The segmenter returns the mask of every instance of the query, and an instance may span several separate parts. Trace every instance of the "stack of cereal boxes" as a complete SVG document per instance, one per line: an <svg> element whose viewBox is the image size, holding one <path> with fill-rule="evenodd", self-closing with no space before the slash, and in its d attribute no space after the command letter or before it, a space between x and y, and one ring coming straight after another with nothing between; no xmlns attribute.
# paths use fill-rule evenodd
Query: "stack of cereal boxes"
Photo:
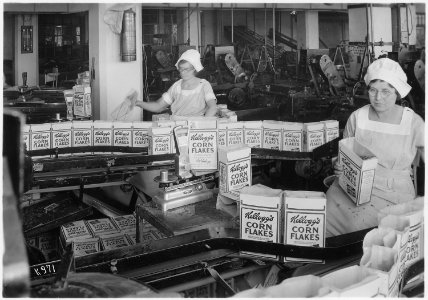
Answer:
<svg viewBox="0 0 428 300"><path fill-rule="evenodd" d="M91 90L90 84L89 73L88 71L78 74L77 85L73 86L74 95L73 96L73 112L76 117L90 117L92 114Z"/></svg>
<svg viewBox="0 0 428 300"><path fill-rule="evenodd" d="M82 220L69 223L61 226L60 231L60 245L63 250L67 245L72 244L73 249L76 257L83 256L102 251L112 250L136 244L136 219L134 214L124 215L108 218L104 218L89 220ZM157 240L166 237L163 234L149 223L145 223L141 237L141 242L146 242L150 240Z"/></svg>
<svg viewBox="0 0 428 300"><path fill-rule="evenodd" d="M325 247L326 213L326 198L324 193L311 191L281 191L258 184L253 186L243 188L239 194L240 200L240 222L241 238L246 239L271 243L283 243L288 245L292 245L308 247ZM259 253L243 252L243 254L270 260L283 261L293 261L317 263L322 263L324 260L311 258L295 256L291 257L286 255L282 256L266 253Z"/></svg>

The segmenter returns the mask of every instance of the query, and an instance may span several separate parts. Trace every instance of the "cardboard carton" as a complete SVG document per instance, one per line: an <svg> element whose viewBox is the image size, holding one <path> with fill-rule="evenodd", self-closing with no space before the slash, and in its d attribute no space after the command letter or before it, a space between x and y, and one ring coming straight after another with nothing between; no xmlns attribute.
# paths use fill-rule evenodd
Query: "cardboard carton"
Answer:
<svg viewBox="0 0 428 300"><path fill-rule="evenodd" d="M115 121L117 122L113 122L113 146L133 147L132 146L132 122L119 122Z"/></svg>
<svg viewBox="0 0 428 300"><path fill-rule="evenodd" d="M227 123L227 129L226 142L227 146L239 145L244 143L244 136L243 123L241 122L231 122Z"/></svg>
<svg viewBox="0 0 428 300"><path fill-rule="evenodd" d="M113 144L113 126L112 122L108 121L98 121L98 120L93 122L93 146L112 146Z"/></svg>
<svg viewBox="0 0 428 300"><path fill-rule="evenodd" d="M227 125L229 122L228 120L220 119L218 121L217 119L218 138L218 147L226 147L227 145Z"/></svg>
<svg viewBox="0 0 428 300"><path fill-rule="evenodd" d="M189 156L190 166L192 170L217 170L217 159L218 155L217 150L217 123L215 118L193 118L188 120L189 132L188 140L189 142Z"/></svg>
<svg viewBox="0 0 428 300"><path fill-rule="evenodd" d="M92 146L93 144L93 122L91 121L73 121L72 124L72 146L75 147L83 147Z"/></svg>
<svg viewBox="0 0 428 300"><path fill-rule="evenodd" d="M88 220L87 223L89 229L94 237L98 237L111 234L118 233L120 232L109 218L102 218L100 219Z"/></svg>
<svg viewBox="0 0 428 300"><path fill-rule="evenodd" d="M58 257L59 255L58 247L57 238L54 234L48 234L44 234L37 237L38 242L37 243L38 247L37 248L42 252L45 257L46 261L50 261Z"/></svg>
<svg viewBox="0 0 428 300"><path fill-rule="evenodd" d="M149 154L153 155L162 154L166 154L171 153L172 149L171 147L172 141L172 128L170 127L153 127L148 129L149 137Z"/></svg>
<svg viewBox="0 0 428 300"><path fill-rule="evenodd" d="M99 238L89 238L91 239L81 240L77 240L72 242L73 252L74 250L74 255L77 257L85 256L86 255L95 253L100 252L100 243Z"/></svg>
<svg viewBox="0 0 428 300"><path fill-rule="evenodd" d="M115 233L117 234L113 234L105 236L100 237L100 239L101 245L103 250L111 250L131 245L128 239L124 233Z"/></svg>
<svg viewBox="0 0 428 300"><path fill-rule="evenodd" d="M39 150L50 149L51 147L51 125L50 123L46 123L44 124L32 124L31 127L30 139L31 143L30 150Z"/></svg>
<svg viewBox="0 0 428 300"><path fill-rule="evenodd" d="M148 129L154 126L152 122L148 122L134 121L132 125L133 130L132 139L132 147L149 147L149 140Z"/></svg>
<svg viewBox="0 0 428 300"><path fill-rule="evenodd" d="M30 150L31 143L30 139L31 125L29 125L25 124L24 126L23 124L23 143L26 151Z"/></svg>
<svg viewBox="0 0 428 300"><path fill-rule="evenodd" d="M240 226L241 230L239 238L257 241L279 243L281 239L282 207L282 191L277 189L271 189L262 185L254 185L256 186L246 187L241 190L239 198L240 200ZM242 251L241 254L258 257L262 257L268 259L279 260L279 255L272 255Z"/></svg>
<svg viewBox="0 0 428 300"><path fill-rule="evenodd" d="M245 121L244 124L244 144L245 144L252 148L261 148L263 139L263 125L262 121Z"/></svg>
<svg viewBox="0 0 428 300"><path fill-rule="evenodd" d="M65 224L60 227L60 237L63 244L65 246L73 241L82 240L88 239L94 237L87 226L86 221L82 220L79 221L76 221Z"/></svg>
<svg viewBox="0 0 428 300"><path fill-rule="evenodd" d="M112 221L118 229L122 232L134 231L135 233L136 227L136 219L134 215L132 214L128 215L117 216L110 219L112 220Z"/></svg>
<svg viewBox="0 0 428 300"><path fill-rule="evenodd" d="M324 128L325 142L327 143L333 140L338 137L339 137L339 122L336 120L326 120L321 122L324 124Z"/></svg>
<svg viewBox="0 0 428 300"><path fill-rule="evenodd" d="M326 197L323 192L303 191L284 191L283 195L284 199L284 244L311 247L325 247L326 215ZM314 259L294 257L284 257L284 261L293 261L322 263L324 261Z"/></svg>
<svg viewBox="0 0 428 300"><path fill-rule="evenodd" d="M360 266L353 266L345 268L329 273L321 278L323 285L329 287L332 291L331 293L324 296L331 297L375 297L379 296L379 289L382 281L376 273L368 268Z"/></svg>
<svg viewBox="0 0 428 300"><path fill-rule="evenodd" d="M339 144L339 164L343 167L343 171L339 177L339 184L345 192L357 206L370 202L374 178L378 160L370 151L355 140L355 138L348 138L340 141Z"/></svg>
<svg viewBox="0 0 428 300"><path fill-rule="evenodd" d="M220 193L228 197L236 200L239 199L239 191L246 186L251 186L251 148L245 145L238 145L229 147L219 148L218 152L219 156L219 181Z"/></svg>
<svg viewBox="0 0 428 300"><path fill-rule="evenodd" d="M70 122L65 122L61 123L53 123L51 124L52 130L52 147L55 148L67 148L72 147L72 123Z"/></svg>
<svg viewBox="0 0 428 300"><path fill-rule="evenodd" d="M369 247L364 247L364 253L361 259L360 265L367 267L379 276L380 280L379 293L386 297L398 297L398 254L397 249L377 245L373 245Z"/></svg>
<svg viewBox="0 0 428 300"><path fill-rule="evenodd" d="M409 226L409 231L406 249L406 267L408 267L415 262L424 257L424 251L423 247L424 241L423 229L424 217L424 211L423 209L424 203L424 198L418 198L413 201L399 204L383 208L378 213L378 217L379 223L384 218L389 215L397 216L398 219L402 219L403 222L408 222Z"/></svg>
<svg viewBox="0 0 428 300"><path fill-rule="evenodd" d="M305 151L307 152L311 152L316 148L324 144L325 143L324 134L325 136L324 129L324 124L321 122L313 122L309 123L304 123L304 139Z"/></svg>
<svg viewBox="0 0 428 300"><path fill-rule="evenodd" d="M303 150L303 123L284 122L283 130L282 135L283 135L282 142L283 140L282 149L284 151L289 151L302 152Z"/></svg>
<svg viewBox="0 0 428 300"><path fill-rule="evenodd" d="M268 149L281 150L282 150L282 134L283 122L278 121L266 120L264 121L263 122L263 143L262 148Z"/></svg>

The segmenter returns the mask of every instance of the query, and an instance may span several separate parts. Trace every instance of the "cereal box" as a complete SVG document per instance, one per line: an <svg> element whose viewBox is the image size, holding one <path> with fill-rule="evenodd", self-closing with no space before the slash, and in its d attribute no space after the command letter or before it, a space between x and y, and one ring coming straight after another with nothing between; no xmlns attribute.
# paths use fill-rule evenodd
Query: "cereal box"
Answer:
<svg viewBox="0 0 428 300"><path fill-rule="evenodd" d="M92 130L93 122L91 121L73 121L72 124L72 146L75 147L83 147L92 146L93 144L93 128Z"/></svg>
<svg viewBox="0 0 428 300"><path fill-rule="evenodd" d="M136 232L129 232L125 233L125 235L127 238L130 244L130 245L134 245L137 244L136 239Z"/></svg>
<svg viewBox="0 0 428 300"><path fill-rule="evenodd" d="M134 121L132 127L133 125L132 146L135 147L148 147L149 145L149 140L148 129L152 127L153 123L152 122L148 122Z"/></svg>
<svg viewBox="0 0 428 300"><path fill-rule="evenodd" d="M70 122L65 122L61 123L53 123L51 124L52 130L52 147L55 148L65 148L72 147L72 123Z"/></svg>
<svg viewBox="0 0 428 300"><path fill-rule="evenodd" d="M38 249L42 252L45 257L46 261L49 261L54 259L58 257L59 256L57 238L52 234L44 234L42 235L37 237L38 241Z"/></svg>
<svg viewBox="0 0 428 300"><path fill-rule="evenodd" d="M133 231L135 232L136 230L136 219L134 215L132 214L128 215L118 216L111 218L112 221L120 231L124 232Z"/></svg>
<svg viewBox="0 0 428 300"><path fill-rule="evenodd" d="M86 117L91 116L92 112L91 105L92 107L91 98L91 87L87 84L83 84L81 85L77 85L73 86L74 95L73 96L73 107L74 115L82 117Z"/></svg>
<svg viewBox="0 0 428 300"><path fill-rule="evenodd" d="M381 284L381 280L376 273L368 268L356 265L339 269L329 273L321 278L323 285L328 287L332 290L330 294L324 296L331 297L375 297L379 296L379 288Z"/></svg>
<svg viewBox="0 0 428 300"><path fill-rule="evenodd" d="M245 121L244 123L243 121L244 127L244 144L245 144L252 148L261 148L262 144L263 130L263 125L262 121Z"/></svg>
<svg viewBox="0 0 428 300"><path fill-rule="evenodd" d="M281 239L280 229L282 223L281 219L282 213L282 191L277 189L271 189L265 186L259 184L251 187L244 187L241 191L239 196L240 200L240 226L241 230L240 235L240 239L245 239L270 243L268 242L279 243ZM278 260L280 256L249 252L246 251L241 253L246 255L257 256L271 259Z"/></svg>
<svg viewBox="0 0 428 300"><path fill-rule="evenodd" d="M93 146L112 146L113 144L113 137L112 122L108 121L101 121L97 120L93 122Z"/></svg>
<svg viewBox="0 0 428 300"><path fill-rule="evenodd" d="M218 149L219 158L219 181L220 193L228 197L236 200L239 199L239 191L246 186L251 186L251 148L245 145L237 145Z"/></svg>
<svg viewBox="0 0 428 300"><path fill-rule="evenodd" d="M83 117L87 116L85 114L84 108L85 110L84 103L84 94L80 93L75 93L73 96L73 112L75 116Z"/></svg>
<svg viewBox="0 0 428 300"><path fill-rule="evenodd" d="M383 228L376 228L365 235L363 243L363 255L359 265L367 267L377 273L381 280L381 284L379 292L386 297L398 297L398 274L399 264L398 260L399 256L398 254L400 247L400 241L396 239L399 235L395 235L395 239L391 239L394 234L394 230ZM387 245L383 243L388 240L392 240L392 243Z"/></svg>
<svg viewBox="0 0 428 300"><path fill-rule="evenodd" d="M229 122L228 120L220 119L218 120L217 121L218 139L218 146L221 147L226 147L227 145L227 125Z"/></svg>
<svg viewBox="0 0 428 300"><path fill-rule="evenodd" d="M188 138L189 144L189 157L190 165L192 170L217 170L217 123L215 118L194 118L189 120L188 124L189 128L189 134Z"/></svg>
<svg viewBox="0 0 428 300"><path fill-rule="evenodd" d="M282 139L281 135L282 135L283 122L278 121L266 120L264 121L263 122L263 143L262 148L267 149L282 150Z"/></svg>
<svg viewBox="0 0 428 300"><path fill-rule="evenodd" d="M158 121L153 121L153 127L174 127L176 126L176 122L173 120L156 120Z"/></svg>
<svg viewBox="0 0 428 300"><path fill-rule="evenodd" d="M118 234L113 234L105 236L100 237L100 239L101 245L103 250L111 250L131 245L128 240L128 239L124 233L116 233Z"/></svg>
<svg viewBox="0 0 428 300"><path fill-rule="evenodd" d="M39 150L50 149L51 147L51 125L50 123L46 123L44 124L32 124L31 126L30 139L31 143L30 150Z"/></svg>
<svg viewBox="0 0 428 300"><path fill-rule="evenodd" d="M237 122L238 120L238 118L236 112L232 111L226 113L224 118L226 118L231 122Z"/></svg>
<svg viewBox="0 0 428 300"><path fill-rule="evenodd" d="M98 237L100 236L107 235L120 232L118 231L120 230L116 228L112 221L108 218L103 218L101 219L87 220L88 227L94 237Z"/></svg>
<svg viewBox="0 0 428 300"><path fill-rule="evenodd" d="M117 146L132 147L132 122L113 122L113 146Z"/></svg>
<svg viewBox="0 0 428 300"><path fill-rule="evenodd" d="M227 124L226 145L228 146L239 145L244 143L244 136L243 123L241 122L229 122Z"/></svg>
<svg viewBox="0 0 428 300"><path fill-rule="evenodd" d="M91 239L73 241L72 246L73 244L73 250L76 257L84 256L86 255L95 253L100 251L100 245L99 238L89 238Z"/></svg>
<svg viewBox="0 0 428 300"><path fill-rule="evenodd" d="M320 122L314 122L310 123L304 123L304 139L305 151L307 152L311 152L316 148L324 144L324 124Z"/></svg>
<svg viewBox="0 0 428 300"><path fill-rule="evenodd" d="M38 238L36 237L31 237L33 238L28 238L26 239L26 243L30 246L37 248L38 248Z"/></svg>
<svg viewBox="0 0 428 300"><path fill-rule="evenodd" d="M67 109L67 113L66 115L68 120L71 121L73 120L73 104L74 90L70 89L71 90L65 90L63 91Z"/></svg>
<svg viewBox="0 0 428 300"><path fill-rule="evenodd" d="M408 267L420 259L424 258L424 236L423 232L424 218L424 197L419 197L412 201L389 206L382 209L378 212L378 218L379 222L388 215L397 216L397 220L409 224L409 231L407 239L407 244L405 252L406 257L405 258L406 267Z"/></svg>
<svg viewBox="0 0 428 300"><path fill-rule="evenodd" d="M303 123L284 122L283 133L282 132L283 136L282 142L283 140L282 149L283 151L287 151L302 152L303 150Z"/></svg>
<svg viewBox="0 0 428 300"><path fill-rule="evenodd" d="M92 105L91 94L89 93L85 93L83 96L84 110L85 116L89 117L90 116L92 115Z"/></svg>
<svg viewBox="0 0 428 300"><path fill-rule="evenodd" d="M355 140L355 138L346 138L339 141L339 154L338 156L339 162L343 169L343 171L339 177L339 184L345 192L357 206L367 203L371 200L371 195L375 172L377 166L378 160L370 151Z"/></svg>
<svg viewBox="0 0 428 300"><path fill-rule="evenodd" d="M321 122L324 123L324 129L325 141L326 143L331 141L339 137L339 122L335 120L327 120Z"/></svg>
<svg viewBox="0 0 428 300"><path fill-rule="evenodd" d="M31 125L29 125L25 124L24 126L23 124L23 143L26 151L30 150L31 141L30 140Z"/></svg>
<svg viewBox="0 0 428 300"><path fill-rule="evenodd" d="M149 154L154 155L163 154L167 154L171 153L172 135L171 137L172 128L170 127L151 127L153 128L149 128Z"/></svg>
<svg viewBox="0 0 428 300"><path fill-rule="evenodd" d="M72 242L72 241L88 239L93 237L88 227L87 226L86 221L82 220L81 220L62 225L60 229L60 236L63 243L65 245Z"/></svg>
<svg viewBox="0 0 428 300"><path fill-rule="evenodd" d="M326 198L324 192L304 191L284 191L284 235L283 244L309 247L325 247L326 215ZM320 260L294 257L284 257L284 261L297 261L302 262L321 263L324 261Z"/></svg>

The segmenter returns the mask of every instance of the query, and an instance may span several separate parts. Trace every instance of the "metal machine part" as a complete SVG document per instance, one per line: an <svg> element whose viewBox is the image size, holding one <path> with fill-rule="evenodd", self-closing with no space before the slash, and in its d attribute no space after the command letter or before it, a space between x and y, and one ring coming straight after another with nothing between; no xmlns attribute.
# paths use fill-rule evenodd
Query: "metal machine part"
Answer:
<svg viewBox="0 0 428 300"><path fill-rule="evenodd" d="M215 175L210 175L192 178L181 182L177 180L174 184L171 176L165 173L165 171L161 171L161 175L154 179L160 184L160 189L157 195L152 199L163 212L176 208L196 203L202 201L211 199L213 196L213 192L207 188L205 182L214 180ZM168 186L164 185L168 182Z"/></svg>

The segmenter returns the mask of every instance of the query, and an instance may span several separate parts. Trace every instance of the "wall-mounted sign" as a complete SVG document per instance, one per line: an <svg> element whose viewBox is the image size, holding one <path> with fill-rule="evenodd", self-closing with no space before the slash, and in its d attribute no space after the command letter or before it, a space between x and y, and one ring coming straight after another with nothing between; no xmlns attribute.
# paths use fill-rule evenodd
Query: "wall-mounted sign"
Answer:
<svg viewBox="0 0 428 300"><path fill-rule="evenodd" d="M21 26L21 53L33 53L33 26Z"/></svg>

